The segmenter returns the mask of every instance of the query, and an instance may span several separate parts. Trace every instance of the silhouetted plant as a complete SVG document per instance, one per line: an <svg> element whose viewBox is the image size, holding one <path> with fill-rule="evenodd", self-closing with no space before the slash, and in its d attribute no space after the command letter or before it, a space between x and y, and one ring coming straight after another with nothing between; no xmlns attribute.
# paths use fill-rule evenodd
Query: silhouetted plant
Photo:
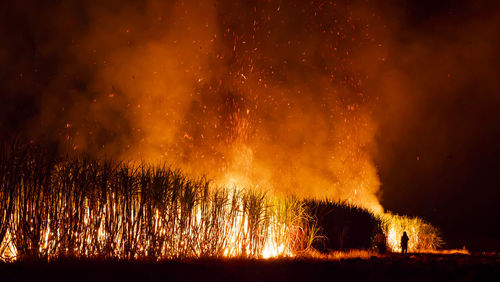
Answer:
<svg viewBox="0 0 500 282"><path fill-rule="evenodd" d="M320 234L323 235L322 240L317 240L313 243L313 247L318 250L325 252L336 250L361 249L368 249L372 247L372 239L380 223L378 219L370 212L357 206L351 205L346 202L334 202L327 200L306 200L307 211L315 218L320 229Z"/></svg>

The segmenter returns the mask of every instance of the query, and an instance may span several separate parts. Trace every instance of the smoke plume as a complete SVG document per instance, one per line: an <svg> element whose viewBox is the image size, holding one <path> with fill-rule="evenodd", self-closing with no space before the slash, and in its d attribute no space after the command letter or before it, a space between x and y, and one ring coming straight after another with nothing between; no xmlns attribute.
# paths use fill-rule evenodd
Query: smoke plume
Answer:
<svg viewBox="0 0 500 282"><path fill-rule="evenodd" d="M474 62L477 57L470 53L486 47L469 46L466 39L457 41L420 34L418 28L405 32L411 18L397 8L364 1L187 1L53 1L28 5L24 0L7 4L1 31L4 41L0 49L0 59L9 69L2 70L3 112L3 131L9 134L23 132L33 138L45 138L60 145L61 150L125 160L169 163L194 175L208 175L218 183L260 187L300 196L346 200L380 212L380 183L374 157L386 166L395 164L388 149L392 139L404 140L408 122L418 122L411 118L429 98L440 104L451 96L434 96L444 87L449 94L461 85L445 86L441 76L458 81L468 81L459 63L462 59ZM473 26L466 22L464 34L479 37ZM447 140L437 139L438 146L445 146ZM452 36L461 36L449 31L442 32Z"/></svg>

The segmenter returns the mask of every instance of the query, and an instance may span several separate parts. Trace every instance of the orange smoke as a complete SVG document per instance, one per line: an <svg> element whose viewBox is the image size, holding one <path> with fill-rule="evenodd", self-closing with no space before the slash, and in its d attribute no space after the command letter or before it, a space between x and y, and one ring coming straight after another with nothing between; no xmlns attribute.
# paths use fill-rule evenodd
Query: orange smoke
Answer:
<svg viewBox="0 0 500 282"><path fill-rule="evenodd" d="M154 1L145 8L145 14L139 16L132 10L124 8L113 16L102 10L91 11L98 24L83 37L75 50L80 60L88 60L88 50L95 50L96 74L86 91L97 93L96 98L70 109L66 129L71 149L87 151L100 151L127 160L141 160L170 163L196 175L207 174L219 183L257 186L276 191L304 196L345 200L381 212L377 197L379 182L376 169L370 157L376 128L370 112L372 101L363 90L363 75L350 66L354 56L365 48L378 48L365 25L364 12L341 13L333 6L323 8L337 17L335 26L322 26L322 20L312 14L304 14L292 6L279 8L273 4L257 4L253 7L243 7L236 4L189 1L178 2L168 7ZM89 126L92 122L108 130L107 135L116 136L111 142L103 142ZM250 15L242 17L240 13L226 14L229 9L250 10ZM292 19L296 17L304 23L312 21L313 27L297 26ZM116 111L118 115L109 116L109 111Z"/></svg>
<svg viewBox="0 0 500 282"><path fill-rule="evenodd" d="M280 193L347 201L380 213L382 209L377 198L380 183L371 157L376 127L371 111L376 99L370 96L364 84L366 77L357 62L362 56L365 64L377 64L381 56L365 59L365 52L380 53L380 43L371 33L372 27L380 24L368 8L331 4L310 7L305 3L263 3L245 4L228 1L181 1L171 4L152 1L139 9L131 5L122 5L117 10L95 7L89 10L93 23L85 34L78 38L72 51L79 62L90 64L94 74L83 91L90 95L77 94L79 101L72 107L64 109L65 125L61 136L72 150L102 154L126 160L145 160L149 162L166 162L195 175L206 174L218 183L260 187ZM52 119L52 105L41 114L47 119Z"/></svg>

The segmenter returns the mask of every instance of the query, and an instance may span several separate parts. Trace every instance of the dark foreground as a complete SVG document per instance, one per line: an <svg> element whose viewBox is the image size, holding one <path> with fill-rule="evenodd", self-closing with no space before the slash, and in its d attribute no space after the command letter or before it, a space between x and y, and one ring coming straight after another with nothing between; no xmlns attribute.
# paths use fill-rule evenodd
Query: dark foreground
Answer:
<svg viewBox="0 0 500 282"><path fill-rule="evenodd" d="M72 260L61 260L51 263L30 261L0 264L0 281L166 281L303 281L442 281L500 281L500 254L454 255L411 255L407 256L393 255L379 258L375 257L366 260L360 259L351 259L331 261L314 259L244 260L240 259L218 260L197 260L177 262L158 262L154 263L140 262Z"/></svg>

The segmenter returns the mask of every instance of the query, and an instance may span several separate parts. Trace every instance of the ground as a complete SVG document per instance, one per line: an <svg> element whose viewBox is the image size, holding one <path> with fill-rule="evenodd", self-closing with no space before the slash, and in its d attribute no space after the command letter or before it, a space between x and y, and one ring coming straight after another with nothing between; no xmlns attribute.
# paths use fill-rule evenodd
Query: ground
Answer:
<svg viewBox="0 0 500 282"><path fill-rule="evenodd" d="M238 259L220 260L204 259L184 261L150 262L138 262L83 260L61 260L48 263L44 262L30 261L0 264L0 281L165 281L275 281L396 281L500 281L500 253L487 254L459 255L443 255L429 254L389 255L382 257L372 257L368 259L345 259L339 260L299 259L252 260Z"/></svg>

